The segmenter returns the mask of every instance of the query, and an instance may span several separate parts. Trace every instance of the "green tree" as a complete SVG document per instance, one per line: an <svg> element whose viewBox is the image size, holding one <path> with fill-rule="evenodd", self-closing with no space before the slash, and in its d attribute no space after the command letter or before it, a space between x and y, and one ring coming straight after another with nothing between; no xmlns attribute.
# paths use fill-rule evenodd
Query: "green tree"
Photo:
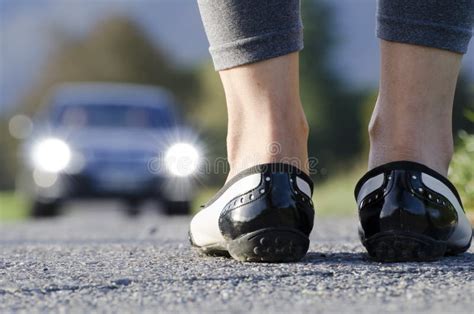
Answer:
<svg viewBox="0 0 474 314"><path fill-rule="evenodd" d="M206 62L196 69L197 75L197 80L199 83L199 91L196 96L196 105L189 110L190 119L197 124L207 146L207 154L210 159L221 158L226 156L227 111L225 100L225 95L219 77L215 71L211 62ZM210 179L212 180L223 179L222 175Z"/></svg>
<svg viewBox="0 0 474 314"><path fill-rule="evenodd" d="M474 134L469 134L464 131L459 133L458 144L455 151L449 171L449 177L458 189L466 210L474 211L474 138Z"/></svg>
<svg viewBox="0 0 474 314"><path fill-rule="evenodd" d="M346 162L354 158L360 150L361 142L359 137L361 125L359 109L363 93L349 91L343 80L339 77L331 66L330 60L333 49L336 45L332 23L333 19L331 7L326 3L319 1L304 1L302 9L304 28L305 47L300 56L301 92L303 104L310 125L309 154L319 158L321 168L327 168L331 169L341 162Z"/></svg>
<svg viewBox="0 0 474 314"><path fill-rule="evenodd" d="M16 142L13 138L9 136L8 119L2 118L0 116L0 147L2 148L0 151L0 190L4 190L13 188L14 184L15 168L17 156L15 148L16 148Z"/></svg>
<svg viewBox="0 0 474 314"><path fill-rule="evenodd" d="M474 133L474 86L467 73L462 73L459 78L457 83L454 100L453 115L453 132L455 135L461 130L462 130L468 133Z"/></svg>
<svg viewBox="0 0 474 314"><path fill-rule="evenodd" d="M135 23L126 17L116 16L108 19L99 24L84 38L70 38L67 34L56 32L59 43L56 52L52 54L36 86L24 102L27 112L32 113L37 112L39 101L51 86L59 82L84 81L127 82L162 86L172 91L179 99L185 103L190 100L195 91L195 83L191 72L183 71L174 66L170 57L158 47L154 46L146 36L143 30Z"/></svg>

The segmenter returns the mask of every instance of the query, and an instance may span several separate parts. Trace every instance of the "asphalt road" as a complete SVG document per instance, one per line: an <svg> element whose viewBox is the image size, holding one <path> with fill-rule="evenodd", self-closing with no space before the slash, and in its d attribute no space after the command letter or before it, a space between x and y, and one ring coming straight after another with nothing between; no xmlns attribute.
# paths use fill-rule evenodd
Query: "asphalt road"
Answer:
<svg viewBox="0 0 474 314"><path fill-rule="evenodd" d="M0 312L139 312L270 312L300 313L343 312L365 313L394 312L460 312L471 313L474 306L474 250L457 257L450 257L438 262L422 263L378 264L367 259L357 239L355 219L326 218L317 220L309 253L302 262L290 264L246 264L225 258L200 257L187 243L187 228L190 217L164 217L151 212L131 220L103 205L94 205L87 210L77 209L58 219L36 222L25 222L13 224L0 224Z"/></svg>

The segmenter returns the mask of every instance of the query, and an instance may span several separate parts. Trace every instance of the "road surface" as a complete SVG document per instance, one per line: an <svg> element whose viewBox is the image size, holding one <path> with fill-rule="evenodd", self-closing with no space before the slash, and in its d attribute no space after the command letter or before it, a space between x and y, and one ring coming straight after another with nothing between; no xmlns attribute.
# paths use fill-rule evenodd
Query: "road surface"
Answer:
<svg viewBox="0 0 474 314"><path fill-rule="evenodd" d="M93 209L77 209L58 219L35 222L0 224L0 313L7 313L16 311L39 312L206 312L305 313L340 312L366 313L393 312L470 312L474 307L474 250L457 257L450 257L438 262L420 263L379 264L368 260L356 236L356 224L353 218L322 218L317 220L309 253L302 262L290 264L246 264L225 258L201 257L189 247L186 234L190 217L165 217L149 211L136 219L130 219L114 210L97 205Z"/></svg>

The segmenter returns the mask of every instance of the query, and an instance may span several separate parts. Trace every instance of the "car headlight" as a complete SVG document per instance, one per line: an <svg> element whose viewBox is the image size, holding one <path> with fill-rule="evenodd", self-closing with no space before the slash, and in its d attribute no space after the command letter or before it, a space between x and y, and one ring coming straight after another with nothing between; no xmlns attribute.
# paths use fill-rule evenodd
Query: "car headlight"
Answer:
<svg viewBox="0 0 474 314"><path fill-rule="evenodd" d="M185 177L191 175L196 172L199 166L200 162L200 154L197 148L190 144L186 143L177 143L168 148L166 152L164 160L167 170L173 175L179 177Z"/></svg>
<svg viewBox="0 0 474 314"><path fill-rule="evenodd" d="M40 170L47 172L59 172L65 169L69 164L71 160L71 151L68 145L62 140L55 138L50 138L39 141L33 148L32 156L35 167Z"/></svg>

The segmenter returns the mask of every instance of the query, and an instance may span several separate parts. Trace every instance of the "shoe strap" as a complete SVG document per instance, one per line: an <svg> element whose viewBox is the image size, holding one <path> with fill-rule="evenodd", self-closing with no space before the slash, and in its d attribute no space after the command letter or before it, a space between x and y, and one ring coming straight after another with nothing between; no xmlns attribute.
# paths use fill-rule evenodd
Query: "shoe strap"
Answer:
<svg viewBox="0 0 474 314"><path fill-rule="evenodd" d="M314 186L312 181L310 177L304 172L300 169L292 165L285 163L268 163L264 164L260 164L246 169L242 171L233 177L216 193L212 199L207 202L204 206L205 207L213 203L217 199L231 186L243 178L250 175L258 173L263 174L283 173L287 173L293 176L304 181L309 187L312 195Z"/></svg>
<svg viewBox="0 0 474 314"><path fill-rule="evenodd" d="M395 161L377 167L369 171L360 179L356 185L354 192L355 198L357 200L362 188L366 183L368 181L375 178L381 174L387 174L394 170L399 170L420 172L429 176L440 182L453 193L462 208L462 202L460 197L455 187L447 178L436 171L422 164L416 162L408 161Z"/></svg>

